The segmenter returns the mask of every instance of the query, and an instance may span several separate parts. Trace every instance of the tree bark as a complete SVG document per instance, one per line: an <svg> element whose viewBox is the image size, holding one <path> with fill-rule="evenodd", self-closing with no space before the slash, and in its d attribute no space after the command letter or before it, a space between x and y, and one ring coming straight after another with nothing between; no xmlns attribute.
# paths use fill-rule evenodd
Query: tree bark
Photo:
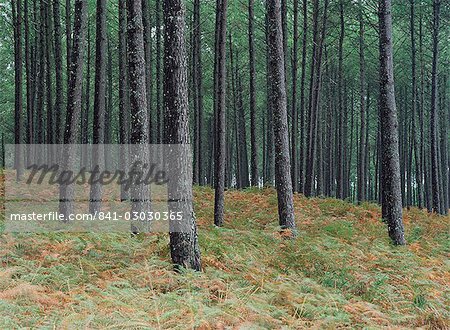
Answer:
<svg viewBox="0 0 450 330"><path fill-rule="evenodd" d="M185 27L185 8L183 0L165 0L164 5L165 40L164 73L165 132L166 136L165 143L172 144L189 144L188 86L186 50L184 37ZM170 245L172 260L176 267L190 268L196 270L201 270L200 252L198 243L197 230L192 202L192 180L191 173L187 170L190 157L179 157L176 170L183 175L182 186L177 185L173 186L169 184L169 195L174 194L183 198L189 204L184 208L186 217L182 220L187 223L188 232L170 232Z"/></svg>
<svg viewBox="0 0 450 330"><path fill-rule="evenodd" d="M15 81L15 107L14 116L15 128L14 132L15 154L15 160L14 158L16 173L16 180L20 181L23 174L23 160L22 158L23 154L22 147L19 145L22 144L22 122L23 102L22 81L23 79L22 70L22 13L21 0L12 0L11 5L13 17L14 41L14 51L15 59L14 63Z"/></svg>
<svg viewBox="0 0 450 330"><path fill-rule="evenodd" d="M105 168L104 155L104 151L102 146L105 142L105 122L106 100L106 69L108 53L107 52L107 36L106 15L107 11L106 4L106 0L97 0L96 17L96 44L95 77L94 111L93 116L93 144L98 146L93 147L92 159L94 164L98 165L101 171ZM90 201L89 208L91 213L99 212L101 208L102 198L102 186L97 183L91 185L90 192Z"/></svg>
<svg viewBox="0 0 450 330"><path fill-rule="evenodd" d="M290 161L288 131L287 114L287 104L286 97L283 44L283 35L281 15L281 4L280 0L271 0L267 2L269 61L269 65L271 82L270 89L271 104L273 108L274 142L275 148L275 176L278 200L279 223L282 229L290 231L290 235L296 235L296 227L294 213L292 183L290 169Z"/></svg>
<svg viewBox="0 0 450 330"><path fill-rule="evenodd" d="M218 30L216 33L217 40L216 67L216 88L215 92L216 106L216 119L215 158L215 194L214 223L217 226L222 226L224 221L224 195L226 149L225 145L226 139L225 122L226 108L225 110L226 68L226 26L227 0L217 0L217 6L216 10L218 11L217 17L218 21L216 24Z"/></svg>
<svg viewBox="0 0 450 330"><path fill-rule="evenodd" d="M249 23L249 55L250 77L250 118L251 162L251 186L258 186L259 179L258 168L258 155L257 151L256 130L256 75L255 64L254 29L254 0L249 0L249 6L248 10L249 20L248 25Z"/></svg>
<svg viewBox="0 0 450 330"><path fill-rule="evenodd" d="M129 109L128 86L127 54L127 30L126 7L126 0L119 0L119 11L118 15L119 19L119 143L123 145L129 144ZM122 146L120 155L120 161L124 168L128 168L129 164L129 157L127 147ZM124 201L129 199L129 191L125 189L123 185L121 187L121 200Z"/></svg>
<svg viewBox="0 0 450 330"><path fill-rule="evenodd" d="M55 143L58 144L62 141L61 136L62 131L61 129L63 102L63 91L62 64L63 60L62 58L61 35L61 25L60 0L53 0L53 19L54 31L55 67L55 104L54 108L55 116Z"/></svg>
<svg viewBox="0 0 450 330"><path fill-rule="evenodd" d="M294 0L294 17L293 46L292 69L292 98L291 119L292 123L291 136L291 170L292 184L294 191L298 190L298 181L297 174L298 176L297 162L297 150L298 128L298 120L297 97L297 82L298 60L298 0Z"/></svg>
<svg viewBox="0 0 450 330"><path fill-rule="evenodd" d="M63 150L63 154L62 159L64 168L71 168L74 163L74 154L70 146L76 143L78 136L78 130L81 111L83 68L83 62L85 42L85 33L87 21L87 0L76 0L75 5L73 42L70 61L71 65L69 69L70 74L69 83L66 118L64 138L64 144L68 145ZM62 215L68 220L67 216L73 212L74 208L73 202L74 194L74 189L73 185L60 185L60 201L59 210Z"/></svg>
<svg viewBox="0 0 450 330"><path fill-rule="evenodd" d="M393 60L392 24L391 9L391 0L380 0L379 5L379 30L380 36L379 40L380 62L380 90L379 107L380 107L382 162L382 218L387 223L389 235L395 245L401 245L405 244L404 232L402 218L402 209L400 179L400 168L398 144L398 121L395 100L394 83Z"/></svg>
<svg viewBox="0 0 450 330"><path fill-rule="evenodd" d="M364 31L363 8L362 0L359 0L359 20L360 24L359 31L359 54L360 76L360 121L361 119L360 131L359 148L357 186L357 201L361 202L365 200L365 189L366 185L365 170L365 158L366 140L365 136L366 124L366 97L365 58L364 54L365 48Z"/></svg>
<svg viewBox="0 0 450 330"><path fill-rule="evenodd" d="M433 54L431 78L431 115L430 119L431 149L431 180L433 189L432 190L432 210L437 213L441 213L441 201L440 197L441 189L441 183L439 179L439 165L438 154L439 150L438 133L438 73L439 39L440 4L440 0L433 0L433 31L432 35L433 45Z"/></svg>

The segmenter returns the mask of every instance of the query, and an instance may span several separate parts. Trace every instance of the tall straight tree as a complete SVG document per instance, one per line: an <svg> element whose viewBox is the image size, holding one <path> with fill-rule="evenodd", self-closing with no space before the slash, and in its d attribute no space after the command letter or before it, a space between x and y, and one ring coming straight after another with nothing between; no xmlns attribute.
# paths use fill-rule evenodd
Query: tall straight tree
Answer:
<svg viewBox="0 0 450 330"><path fill-rule="evenodd" d="M144 42L145 64L145 70L147 98L147 109L149 125L149 142L152 142L151 134L152 134L152 96L153 81L152 76L152 49L151 26L151 19L149 5L149 0L142 0L142 8L144 31Z"/></svg>
<svg viewBox="0 0 450 330"><path fill-rule="evenodd" d="M67 72L67 83L69 86L70 80L70 67L71 55L72 49L71 51L72 43L72 39L71 18L71 0L66 0L65 5L65 18L66 46L66 50ZM69 91L66 93L69 94Z"/></svg>
<svg viewBox="0 0 450 330"><path fill-rule="evenodd" d="M344 149L345 145L344 134L344 115L343 96L344 92L343 87L343 45L345 34L344 11L344 1L340 0L339 4L340 12L340 30L338 52L338 115L339 119L338 137L338 141L336 141L338 152L337 151L336 170L336 198L344 198ZM345 121L345 125L347 124Z"/></svg>
<svg viewBox="0 0 450 330"><path fill-rule="evenodd" d="M203 185L204 183L202 139L203 121L203 86L202 67L201 44L201 35L200 6L200 0L194 0L193 29L193 68L194 100L195 133L194 145L195 143L194 150L195 153L194 158L194 182Z"/></svg>
<svg viewBox="0 0 450 330"><path fill-rule="evenodd" d="M417 138L417 133L419 129L416 124L418 109L417 104L418 92L416 74L416 50L415 27L415 9L414 0L410 0L410 23L411 45L411 66L412 92L411 99L412 121L412 130L414 147L415 165L415 181L417 185L417 193L418 207L421 208L423 207L423 191L422 168L420 159L420 155L418 150L419 146L419 142Z"/></svg>
<svg viewBox="0 0 450 330"><path fill-rule="evenodd" d="M359 146L358 165L357 201L361 202L365 200L365 189L366 185L365 170L365 164L366 138L365 134L366 126L366 80L365 76L366 72L365 55L364 57L365 45L365 37L363 5L362 0L359 0L359 54L360 76L360 131Z"/></svg>
<svg viewBox="0 0 450 330"><path fill-rule="evenodd" d="M225 183L226 139L225 123L226 109L225 97L226 95L226 26L227 0L217 0L216 5L216 30L216 45L217 43L215 64L216 70L215 99L216 105L215 109L216 113L215 116L216 120L215 133L216 135L214 148L215 154L215 172L215 193L214 224L217 226L222 226L224 221L224 187Z"/></svg>
<svg viewBox="0 0 450 330"><path fill-rule="evenodd" d="M442 213L440 193L441 193L441 183L439 177L439 160L438 125L438 72L437 74L438 66L439 42L440 7L440 0L433 0L433 32L432 36L433 44L433 54L431 80L431 112L430 116L431 152L431 179L433 188L432 191L432 210L437 213Z"/></svg>
<svg viewBox="0 0 450 330"><path fill-rule="evenodd" d="M64 138L64 144L69 145L75 144L78 138L79 121L81 113L82 101L83 62L85 43L85 33L87 21L87 0L76 0L75 5L73 37L73 44L71 48L72 54L70 61L71 65L69 69L70 74L67 104L67 108ZM59 209L60 213L64 215L67 221L67 215L73 213L74 205L73 206L74 189L73 185L62 185L60 187L60 204ZM63 149L63 159L65 168L69 168L73 165L74 159L71 147L67 147Z"/></svg>
<svg viewBox="0 0 450 330"><path fill-rule="evenodd" d="M298 60L298 0L294 0L294 22L293 45L292 70L292 102L291 119L292 123L291 136L291 167L292 185L294 190L297 190L297 177L298 173L297 166L297 152L298 120L297 97L297 82Z"/></svg>
<svg viewBox="0 0 450 330"><path fill-rule="evenodd" d="M130 164L134 164L138 161L143 162L147 162L148 150L147 144L149 140L147 105L146 94L145 59L143 28L142 0L127 0L128 51L127 55L128 59L128 69L130 96L130 122L131 128L130 141L132 145L139 145L133 149L130 160ZM149 208L149 186L144 184L134 184L130 189L132 205L131 212L148 212ZM137 221L131 227L133 233L137 233L140 227ZM138 170L143 171L142 167Z"/></svg>
<svg viewBox="0 0 450 330"><path fill-rule="evenodd" d="M305 183L305 196L312 196L314 189L314 182L316 167L317 139L317 134L319 115L319 108L321 84L321 72L323 47L326 34L327 18L327 12L329 0L325 0L323 12L323 18L321 30L321 34L319 38L317 48L313 46L313 54L311 74L309 112L310 118L309 125L308 152ZM314 0L315 2L314 6L315 18L314 17L315 32L313 32L313 36L317 33L318 5L319 0Z"/></svg>
<svg viewBox="0 0 450 330"><path fill-rule="evenodd" d="M93 163L98 165L100 169L104 169L104 153L102 145L105 143L105 126L106 94L106 62L108 57L107 50L107 36L106 15L107 11L106 4L106 0L97 0L96 15L96 37L95 82L93 125L93 144L98 146L98 148L93 148L93 153L92 155ZM91 184L90 195L90 212L94 213L100 211L102 196L102 187L99 183Z"/></svg>
<svg viewBox="0 0 450 330"><path fill-rule="evenodd" d="M381 126L381 163L382 176L381 180L382 188L382 218L387 223L389 235L395 245L405 245L404 231L402 217L402 201L400 181L399 141L398 134L398 123L395 99L394 83L393 60L392 22L391 9L391 0L379 0L379 33L380 79L379 77L380 87L379 106Z"/></svg>
<svg viewBox="0 0 450 330"><path fill-rule="evenodd" d="M283 35L281 13L281 4L280 0L267 0L269 62L270 78L271 76L270 92L270 105L273 109L273 117L275 156L275 177L278 200L279 223L282 229L290 231L291 235L296 235L296 229L293 204L293 194L291 177L287 114L287 100L286 96L283 43Z"/></svg>
<svg viewBox="0 0 450 330"><path fill-rule="evenodd" d="M163 7L164 11L164 53L164 89L165 119L165 144L189 144L188 90L187 58L184 35L185 31L185 6L183 0L166 0ZM184 208L186 217L182 220L187 222L183 232L170 232L170 245L172 261L178 267L190 268L196 270L201 270L200 252L198 242L197 230L192 203L192 185L188 184L192 179L190 172L188 172L190 157L177 157L177 172L182 173L184 185L179 186L179 181L176 186L169 185L169 195L174 194L181 197L188 202L188 206Z"/></svg>
<svg viewBox="0 0 450 330"><path fill-rule="evenodd" d="M250 130L251 152L251 182L252 186L258 186L259 177L258 170L258 158L256 136L256 80L255 57L254 27L254 0L249 0L248 12L249 18L248 25L249 50L250 81Z"/></svg>
<svg viewBox="0 0 450 330"><path fill-rule="evenodd" d="M61 142L61 118L63 106L63 92L62 63L63 59L62 57L61 34L61 25L60 0L53 0L53 14L54 36L54 49L55 71L55 93L56 91L54 111L55 115L55 143L58 144Z"/></svg>
<svg viewBox="0 0 450 330"><path fill-rule="evenodd" d="M23 173L22 149L20 145L22 142L22 112L23 110L22 75L22 13L21 0L12 0L11 5L13 17L14 41L14 47L15 63L14 67L15 77L15 110L14 114L15 128L14 138L15 144L15 159L16 179L17 181L21 180Z"/></svg>
<svg viewBox="0 0 450 330"><path fill-rule="evenodd" d="M119 0L119 11L118 15L119 19L119 143L123 145L129 144L129 112L128 87L127 56L127 49L126 45L127 41L127 31L126 8L126 0ZM128 168L129 157L126 147L122 147L120 155L120 162L123 164L124 168ZM121 201L129 199L129 191L121 184Z"/></svg>
<svg viewBox="0 0 450 330"><path fill-rule="evenodd" d="M308 19L307 0L303 0L303 6L302 10L303 14L303 26L302 49L301 75L300 96L300 131L301 129L300 138L300 145L299 180L299 191L302 192L304 191L304 165L305 153L304 149L305 143L305 114L306 108L305 103L305 91L306 71L307 39Z"/></svg>

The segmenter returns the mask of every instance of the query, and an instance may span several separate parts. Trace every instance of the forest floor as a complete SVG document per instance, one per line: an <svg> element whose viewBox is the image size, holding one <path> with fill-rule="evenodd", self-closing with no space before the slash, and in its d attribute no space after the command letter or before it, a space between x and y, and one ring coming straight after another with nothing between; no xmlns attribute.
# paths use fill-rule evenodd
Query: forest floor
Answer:
<svg viewBox="0 0 450 330"><path fill-rule="evenodd" d="M277 202L275 189L226 191L226 223L224 229L212 226L214 192L209 188L195 188L195 208L198 220L203 272L195 273L190 271L180 274L173 272L170 260L167 234L150 234L132 238L127 234L0 234L0 328L100 328L104 329L189 328L211 329L234 328L378 328L382 327L448 329L450 317L450 217L438 217L414 208L405 212L407 246L395 247L390 244L385 225L380 221L380 208L372 204L357 206L334 199L307 199L300 195L295 195L295 209L299 235L295 240L284 240L277 231Z"/></svg>

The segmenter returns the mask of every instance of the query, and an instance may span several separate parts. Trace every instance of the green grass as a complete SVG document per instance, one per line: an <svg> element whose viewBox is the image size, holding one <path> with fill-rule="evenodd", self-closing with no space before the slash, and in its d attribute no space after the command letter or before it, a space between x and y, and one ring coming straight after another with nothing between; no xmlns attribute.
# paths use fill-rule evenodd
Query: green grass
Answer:
<svg viewBox="0 0 450 330"><path fill-rule="evenodd" d="M278 234L276 196L274 189L226 192L226 221L224 229L213 227L213 191L208 188L195 188L195 208L199 226L200 244L202 251L203 273L187 271L180 275L172 271L167 234L144 235L134 239L124 234L1 234L0 239L0 328L82 328L137 329L160 328L166 329L239 327L244 328L363 328L374 329L382 327L445 329L450 319L450 251L449 218L438 217L417 209L405 211L406 236L409 244L403 247L391 246L385 226L380 220L379 208L371 203L358 206L333 199L307 199L300 195L295 196L295 206L299 237L294 240L285 240Z"/></svg>

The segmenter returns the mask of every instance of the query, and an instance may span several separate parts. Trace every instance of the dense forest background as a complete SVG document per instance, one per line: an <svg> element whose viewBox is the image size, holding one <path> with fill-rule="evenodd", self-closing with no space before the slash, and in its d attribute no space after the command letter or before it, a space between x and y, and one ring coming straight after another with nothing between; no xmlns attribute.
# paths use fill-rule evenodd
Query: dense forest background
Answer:
<svg viewBox="0 0 450 330"><path fill-rule="evenodd" d="M311 195L323 195L358 201L380 199L380 133L378 117L379 77L379 55L377 1L286 1L282 3L288 120L294 190ZM394 1L392 7L395 88L398 111L402 198L404 206L416 205L433 209L432 192L436 187L432 180L432 129L435 124L439 183L438 192L442 206L439 212L446 213L448 208L449 116L449 3L440 0L440 13L435 13L432 1L419 1ZM14 18L10 3L21 4L21 40L23 68L22 91L23 102L21 140L25 141L58 142L64 123L67 88L67 55L72 31L73 5L70 1L47 3L36 1L4 1L1 5L0 110L2 120L1 129L5 143L13 143L16 126L14 112ZM274 156L271 109L268 105L267 36L267 21L265 3L257 0L253 5L252 35L249 36L249 4L241 1L229 1L227 14L226 73L226 186L240 188L257 184L274 184ZM191 140L194 151L194 179L197 184L212 184L214 180L214 100L216 7L214 1L187 1L186 37L188 57ZM151 131L150 142L161 143L163 119L163 43L162 1L149 1L144 13L146 53L149 97L148 104ZM105 143L119 143L119 58L125 54L119 51L119 10L117 1L107 1L107 42ZM80 141L93 142L93 97L94 87L96 2L88 1L88 28L83 81L83 110ZM34 111L41 111L41 130L49 123L52 129L42 131L42 136L34 129L33 138L27 135L31 119L28 107ZM433 95L433 53L436 53L437 95ZM312 86L317 88L318 108L311 110ZM436 17L440 21L437 48L433 43ZM311 111L317 116L317 128L311 132ZM436 118L432 118L432 99L437 97ZM309 142L311 138L316 140L315 152L311 153ZM316 72L320 75L320 87L314 83ZM311 67L318 63L320 72ZM42 100L36 103L36 92Z"/></svg>

